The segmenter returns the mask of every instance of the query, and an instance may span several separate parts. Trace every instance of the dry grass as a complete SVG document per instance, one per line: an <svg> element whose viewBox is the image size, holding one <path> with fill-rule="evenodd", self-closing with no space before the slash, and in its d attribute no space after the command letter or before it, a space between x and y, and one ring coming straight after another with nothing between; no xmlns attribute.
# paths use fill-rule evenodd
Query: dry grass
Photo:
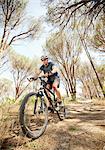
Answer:
<svg viewBox="0 0 105 150"><path fill-rule="evenodd" d="M105 106L105 98L103 99L93 99L93 103L94 105Z"/></svg>
<svg viewBox="0 0 105 150"><path fill-rule="evenodd" d="M104 133L105 126L104 123L104 110L100 112L101 111L97 111L96 107L100 107L97 109L99 109L103 106L105 106L105 100L102 100L94 99L90 105L92 104L93 109L94 113L90 111L87 110L87 113L82 112L85 111L85 106L87 109L87 105L82 104L78 105L74 103L77 103L75 102L74 101L72 106L72 102L67 99L66 98L66 103L67 105L70 101L70 105L67 106L71 109L75 107L74 111L70 113L70 119L67 119L63 122L57 121L59 122L49 122L49 125L44 135L40 138L34 141L32 141L24 136L23 135L20 129L18 118L19 110L19 101L13 102L7 102L1 105L0 106L0 146L3 146L3 149L1 147L0 150L9 150L9 149L14 150L49 150L49 148L53 150L57 149L64 150L62 149L69 150L69 146L72 150L74 150L78 148L76 147L81 147L81 149L89 150L93 149L98 150L105 146ZM81 112L76 111L82 107L83 109L82 108ZM75 110L76 113L74 113ZM86 139L85 141L83 140ZM80 150L79 148L77 149Z"/></svg>
<svg viewBox="0 0 105 150"><path fill-rule="evenodd" d="M7 137L8 135L9 130L11 125L10 121L9 112L8 114L9 110L9 106L8 108L6 105L1 105L0 108L0 142L2 146L3 139Z"/></svg>
<svg viewBox="0 0 105 150"><path fill-rule="evenodd" d="M18 105L14 103L14 104L9 103L11 102L8 102L0 104L0 147L2 147L2 145L5 139L6 139L12 135L13 133L14 122L15 124L17 120L18 123L18 118L17 113L18 115L17 111L18 113Z"/></svg>

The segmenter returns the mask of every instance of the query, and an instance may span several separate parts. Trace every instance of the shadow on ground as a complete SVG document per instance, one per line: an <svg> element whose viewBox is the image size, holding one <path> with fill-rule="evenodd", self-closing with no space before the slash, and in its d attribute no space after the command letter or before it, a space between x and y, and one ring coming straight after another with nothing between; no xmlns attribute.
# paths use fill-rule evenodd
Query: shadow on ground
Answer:
<svg viewBox="0 0 105 150"><path fill-rule="evenodd" d="M82 105L78 105L74 104L75 108L69 106L68 110L68 118L63 121L59 121L57 117L57 116L50 115L49 118L49 123L46 131L43 136L36 140L32 141L32 140L25 137L23 135L18 122L18 119L14 118L14 126L12 126L12 128L11 135L4 139L2 145L1 150L10 150L8 149L15 150L102 150L105 145L105 132L104 128L105 124L105 110L103 109L98 109L92 108L87 110L85 106L81 104ZM80 109L81 106L81 111Z"/></svg>

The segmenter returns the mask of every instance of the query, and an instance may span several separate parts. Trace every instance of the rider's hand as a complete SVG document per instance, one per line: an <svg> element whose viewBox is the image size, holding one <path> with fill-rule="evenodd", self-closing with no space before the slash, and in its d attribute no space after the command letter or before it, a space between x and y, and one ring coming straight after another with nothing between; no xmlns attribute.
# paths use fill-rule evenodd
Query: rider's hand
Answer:
<svg viewBox="0 0 105 150"><path fill-rule="evenodd" d="M32 81L38 79L34 77L30 77L28 80L31 82Z"/></svg>
<svg viewBox="0 0 105 150"><path fill-rule="evenodd" d="M51 76L53 74L50 70L50 72L48 72L48 76Z"/></svg>
<svg viewBox="0 0 105 150"><path fill-rule="evenodd" d="M46 73L45 72L44 77L48 77L49 75L50 74Z"/></svg>

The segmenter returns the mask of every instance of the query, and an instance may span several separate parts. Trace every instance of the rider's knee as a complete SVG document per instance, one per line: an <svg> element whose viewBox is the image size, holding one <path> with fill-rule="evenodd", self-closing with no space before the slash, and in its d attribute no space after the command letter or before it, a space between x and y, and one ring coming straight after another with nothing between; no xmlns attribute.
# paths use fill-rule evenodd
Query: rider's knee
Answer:
<svg viewBox="0 0 105 150"><path fill-rule="evenodd" d="M50 89L50 85L48 84L47 83L46 88Z"/></svg>
<svg viewBox="0 0 105 150"><path fill-rule="evenodd" d="M57 91L57 87L53 85L52 87L54 91Z"/></svg>

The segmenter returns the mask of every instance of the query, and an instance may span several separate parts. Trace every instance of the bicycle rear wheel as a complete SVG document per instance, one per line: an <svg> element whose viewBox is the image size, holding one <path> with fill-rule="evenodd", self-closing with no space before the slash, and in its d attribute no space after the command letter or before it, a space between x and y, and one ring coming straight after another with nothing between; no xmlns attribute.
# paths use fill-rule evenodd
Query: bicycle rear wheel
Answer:
<svg viewBox="0 0 105 150"><path fill-rule="evenodd" d="M37 97L37 94L32 92L25 96L25 98L24 98L20 107L19 119L22 130L25 135L30 138L35 139L39 138L44 132L47 126L48 122L48 112L47 107L44 100L41 99L41 97Z"/></svg>
<svg viewBox="0 0 105 150"><path fill-rule="evenodd" d="M58 113L57 113L59 118L61 121L65 119L66 118L66 114L67 114L65 106L63 106L59 108Z"/></svg>

